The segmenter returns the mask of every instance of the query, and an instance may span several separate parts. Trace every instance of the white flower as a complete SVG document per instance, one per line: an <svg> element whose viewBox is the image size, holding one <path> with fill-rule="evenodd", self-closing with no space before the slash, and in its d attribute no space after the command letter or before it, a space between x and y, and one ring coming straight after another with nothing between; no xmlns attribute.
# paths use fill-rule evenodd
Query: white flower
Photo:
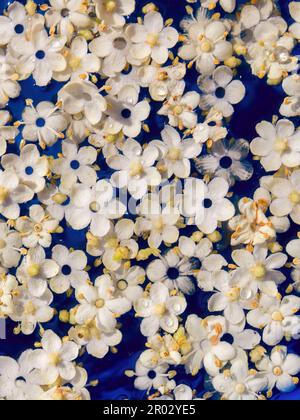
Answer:
<svg viewBox="0 0 300 420"><path fill-rule="evenodd" d="M44 189L45 185L45 177L48 173L49 169L48 161L46 156L40 156L38 149L35 145L26 145L20 152L20 156L13 154L7 154L2 157L1 162L2 165L5 170L12 170L16 173L19 178L21 183L29 188L36 193L40 192Z"/></svg>
<svg viewBox="0 0 300 420"><path fill-rule="evenodd" d="M7 125L11 120L11 116L9 112L7 111L1 111L0 109L0 156L4 155L6 153L7 147L7 142L14 141L14 140L17 136L19 132L18 128L13 126Z"/></svg>
<svg viewBox="0 0 300 420"><path fill-rule="evenodd" d="M295 117L300 115L300 99L299 101L300 93L300 78L298 74L294 74L284 79L282 85L283 89L288 96L281 105L280 110L280 114L286 117Z"/></svg>
<svg viewBox="0 0 300 420"><path fill-rule="evenodd" d="M88 140L90 144L98 149L101 149L103 156L107 159L116 155L117 155L118 151L122 149L124 142L124 136L122 131L116 134L109 134L109 132L103 128L99 130L95 129L95 132L89 136Z"/></svg>
<svg viewBox="0 0 300 420"><path fill-rule="evenodd" d="M8 225L4 222L0 221L0 261L2 266L8 268L17 267L21 256L19 251L22 245L22 241L19 233L12 229L10 229Z"/></svg>
<svg viewBox="0 0 300 420"><path fill-rule="evenodd" d="M157 169L153 166L159 155L157 148L152 146L151 143L143 150L141 145L136 141L132 139L127 139L122 149L122 154L117 154L107 159L107 163L109 167L113 168L116 172L112 175L111 180L112 184L118 188L122 188L126 187L134 199L140 199L148 192L148 186L154 187L160 185L161 180L161 176Z"/></svg>
<svg viewBox="0 0 300 420"><path fill-rule="evenodd" d="M116 296L120 296L125 298L133 304L140 298L142 297L144 291L142 285L145 281L146 276L145 272L143 268L138 266L133 266L128 270L125 268L118 271L114 273L109 273L113 281L116 292Z"/></svg>
<svg viewBox="0 0 300 420"><path fill-rule="evenodd" d="M57 263L51 259L46 259L46 255L44 250L40 245L35 248L31 248L23 259L21 264L17 270L17 278L21 284L25 284L28 288L29 292L34 296L39 297L43 295L46 291L48 286L47 280L57 275L59 270Z"/></svg>
<svg viewBox="0 0 300 420"><path fill-rule="evenodd" d="M226 198L225 198L229 190L229 184L225 179L216 177L207 186L203 184L204 192L203 202L198 204L203 207L204 211L198 218L197 216L195 221L198 227L203 233L208 234L212 233L216 230L218 226L218 222L224 222L229 220L233 217L235 213L235 209L233 204Z"/></svg>
<svg viewBox="0 0 300 420"><path fill-rule="evenodd" d="M15 360L9 357L3 356L0 357L0 396L1 400L38 400L43 392L40 387L31 381L30 374L33 369L31 358L32 354L32 350L28 350L22 353L18 361Z"/></svg>
<svg viewBox="0 0 300 420"><path fill-rule="evenodd" d="M289 10L290 14L295 21L289 28L289 30L296 39L300 39L300 13L299 2L297 1L291 1L289 4Z"/></svg>
<svg viewBox="0 0 300 420"><path fill-rule="evenodd" d="M203 93L200 103L200 108L204 110L209 110L212 108L222 113L225 118L229 117L234 113L234 109L233 105L240 103L244 98L246 94L246 88L240 80L233 80L233 72L228 66L219 66L213 73L212 78L204 77L200 77L198 81L199 86Z"/></svg>
<svg viewBox="0 0 300 420"><path fill-rule="evenodd" d="M228 13L232 13L234 10L236 6L236 0L201 0L201 3L202 7L207 8L210 10L214 9L217 6L218 2L223 9L223 10Z"/></svg>
<svg viewBox="0 0 300 420"><path fill-rule="evenodd" d="M104 329L107 332L112 332L116 327L117 323L116 318L131 310L131 304L125 297L114 297L116 290L109 275L103 275L97 278L94 286L86 285L77 288L76 293L76 298L80 304L76 312L75 318L77 323L82 324L96 317L100 327Z"/></svg>
<svg viewBox="0 0 300 420"><path fill-rule="evenodd" d="M7 170L3 171L0 170L0 214L1 214L8 219L17 219L20 214L20 208L19 204L27 202L32 199L34 194L30 188L22 184L18 176L11 168Z"/></svg>
<svg viewBox="0 0 300 420"><path fill-rule="evenodd" d="M67 129L68 121L66 114L62 113L57 106L56 106L51 102L40 102L35 108L30 100L26 102L28 106L24 110L22 116L23 121L19 124L24 126L22 133L23 139L34 142L38 141L42 147L46 145L50 147L54 145L58 139L64 138L63 132Z"/></svg>
<svg viewBox="0 0 300 420"><path fill-rule="evenodd" d="M141 61L133 58L130 51L132 43L128 35L128 26L126 30L122 29L107 33L103 33L98 37L94 38L89 45L90 51L98 57L104 60L100 69L107 77L115 77L125 69L127 63L131 63L133 65L140 65Z"/></svg>
<svg viewBox="0 0 300 420"><path fill-rule="evenodd" d="M54 314L54 310L50 306L53 300L53 296L51 292L47 289L43 295L39 297L32 296L26 286L22 286L16 289L13 300L13 311L10 315L11 319L16 322L20 322L20 329L23 334L27 335L31 335L34 331L38 323L44 323L48 322L53 318Z"/></svg>
<svg viewBox="0 0 300 420"><path fill-rule="evenodd" d="M168 376L169 365L165 363L158 366L154 368L149 368L143 365L139 359L136 364L135 369L134 375L136 376L134 383L135 388L139 390L147 390L148 392L153 388L161 391L163 394L168 391L172 390L175 386L175 381L170 381L171 373Z"/></svg>
<svg viewBox="0 0 300 420"><path fill-rule="evenodd" d="M187 372L195 376L203 366L209 375L213 376L218 375L221 369L231 360L233 360L236 355L236 350L232 345L222 340L223 335L227 334L227 328L225 318L218 316L212 316L202 319L195 315L189 315L185 324L189 339L192 344L192 351L186 355L185 362Z"/></svg>
<svg viewBox="0 0 300 420"><path fill-rule="evenodd" d="M41 29L38 24L35 30L32 32L29 40L25 36L14 39L14 42L9 45L12 56L17 57L17 64L16 69L21 74L28 75L32 74L35 81L38 86L46 86L51 81L54 72L62 72L66 69L67 63L62 51L65 46L66 38L57 36L53 36L49 37L45 29Z"/></svg>
<svg viewBox="0 0 300 420"><path fill-rule="evenodd" d="M122 130L124 134L129 137L136 137L140 134L142 126L142 122L148 118L150 113L150 104L145 100L139 102L139 90L132 86L128 85L123 87L116 97L109 94L106 98L108 104L107 113L109 116L105 123L105 129L111 134L117 134Z"/></svg>
<svg viewBox="0 0 300 420"><path fill-rule="evenodd" d="M154 283L158 282L167 286L170 291L174 290L179 290L186 294L193 294L195 291L195 287L191 278L194 274L192 261L189 258L180 256L177 251L171 250L168 253L153 261L148 265L146 272L148 279Z"/></svg>
<svg viewBox="0 0 300 420"><path fill-rule="evenodd" d="M7 104L10 98L16 98L20 95L21 89L19 84L14 76L16 73L13 65L9 62L6 54L4 50L0 47L0 108L4 108Z"/></svg>
<svg viewBox="0 0 300 420"><path fill-rule="evenodd" d="M270 210L273 215L279 217L287 216L289 215L296 224L300 224L300 170L297 170L290 175L289 179L281 178L274 178L272 183L270 187L271 192L274 198L270 206Z"/></svg>
<svg viewBox="0 0 300 420"><path fill-rule="evenodd" d="M47 11L45 15L46 24L50 28L58 28L58 33L70 39L77 28L78 29L86 28L91 25L91 20L84 5L81 0L49 0L50 6L47 7Z"/></svg>
<svg viewBox="0 0 300 420"><path fill-rule="evenodd" d="M124 26L125 22L125 16L128 16L134 12L135 8L135 0L95 0L94 2L96 6L96 11L97 17L105 23L109 27L120 27Z"/></svg>
<svg viewBox="0 0 300 420"><path fill-rule="evenodd" d="M68 191L78 180L82 183L88 186L91 186L95 184L97 180L97 175L95 169L91 166L97 161L97 151L92 147L82 147L78 149L77 145L68 141L64 141L62 145L62 155L52 163L52 172L61 176L61 183Z"/></svg>
<svg viewBox="0 0 300 420"><path fill-rule="evenodd" d="M36 368L34 375L37 382L41 385L49 385L54 384L57 379L61 379L69 382L76 376L76 370L74 364L72 363L78 356L79 349L76 343L70 341L64 342L51 330L46 330L42 337L41 344L42 348L34 351L33 352L31 357L33 366Z"/></svg>
<svg viewBox="0 0 300 420"><path fill-rule="evenodd" d="M1 272L0 283L0 316L3 318L7 317L11 315L14 309L13 295L15 290L17 289L18 283L18 282L15 277L9 274L4 276Z"/></svg>
<svg viewBox="0 0 300 420"><path fill-rule="evenodd" d="M110 222L110 228L107 234L102 237L96 237L89 232L87 235L87 252L93 256L102 256L102 262L107 269L114 272L122 268L127 261L134 259L137 255L139 248L137 242L132 237L134 233L134 225L133 221L123 218L114 225Z"/></svg>
<svg viewBox="0 0 300 420"><path fill-rule="evenodd" d="M95 73L99 72L101 66L101 62L97 56L93 54L88 52L88 44L83 36L78 36L71 41L70 49L66 51L67 66L64 72L55 73L54 78L59 81L66 81L70 79L75 80L88 80L90 73Z"/></svg>
<svg viewBox="0 0 300 420"><path fill-rule="evenodd" d="M56 245L52 250L52 260L58 264L58 271L50 280L50 287L55 293L60 294L64 293L69 289L70 285L75 288L85 283L89 279L88 274L85 270L87 263L87 258L84 252L80 250L69 251L65 246L60 245Z"/></svg>
<svg viewBox="0 0 300 420"><path fill-rule="evenodd" d="M46 211L54 218L60 222L64 219L65 215L65 211L69 204L69 197L65 193L62 186L60 185L61 190L52 184L46 184L45 189L38 194L38 198L40 202L46 206Z"/></svg>
<svg viewBox="0 0 300 420"><path fill-rule="evenodd" d="M205 258L202 262L202 266L197 275L198 287L206 292L212 292L214 289L216 287L214 286L226 281L228 277L228 273L221 268L228 265L227 261L225 259L222 255L216 254L211 254ZM205 241L205 240L200 241L199 245Z"/></svg>
<svg viewBox="0 0 300 420"><path fill-rule="evenodd" d="M232 272L233 281L243 285L245 296L254 297L259 290L269 296L276 297L278 292L277 285L283 283L286 279L285 275L277 270L284 266L287 261L287 256L282 253L278 253L268 256L268 248L265 246L255 246L253 254L244 249L236 250L232 252L232 257L237 266L237 268Z"/></svg>
<svg viewBox="0 0 300 420"><path fill-rule="evenodd" d="M258 308L253 310L248 313L247 318L247 323L255 328L264 329L263 334L263 341L270 346L274 346L280 343L284 337L289 340L292 338L296 339L299 338L300 330L300 317L295 315L300 310L300 298L293 296L286 296L281 301L278 299L270 297L266 295L262 295L260 299Z"/></svg>
<svg viewBox="0 0 300 420"><path fill-rule="evenodd" d="M73 188L71 194L71 204L66 210L66 220L71 225L74 230L80 230L90 225L90 228L93 235L101 237L106 235L109 231L110 227L110 219L120 219L125 213L126 209L125 205L116 199L113 198L113 189L110 183L106 181L98 181L94 186L90 188L82 184L76 184Z"/></svg>
<svg viewBox="0 0 300 420"><path fill-rule="evenodd" d="M69 330L69 335L70 339L74 341L81 346L86 346L87 353L95 357L101 359L105 357L108 352L110 347L113 347L119 344L122 340L122 333L117 329L113 329L112 331L108 332L99 326L99 322L94 319L82 325L77 325Z"/></svg>
<svg viewBox="0 0 300 420"><path fill-rule="evenodd" d="M181 131L185 128L192 129L197 125L197 119L196 108L198 107L200 100L200 95L194 91L190 91L184 94L185 86L184 82L183 84L178 83L170 93L170 95L164 103L162 108L158 112L159 116L160 115L168 116L169 124L174 127L178 127Z"/></svg>
<svg viewBox="0 0 300 420"><path fill-rule="evenodd" d="M90 124L95 125L101 122L102 114L107 108L107 104L105 99L99 92L98 88L93 83L86 81L79 81L72 81L65 85L58 93L58 100L62 102L62 106L65 112L74 116L83 113Z"/></svg>
<svg viewBox="0 0 300 420"><path fill-rule="evenodd" d="M207 11L200 7L196 19L194 16L189 20L183 20L182 25L187 34L187 38L184 45L179 50L178 54L182 59L196 62L196 66L199 73L203 75L210 75L215 70L216 64L224 61L231 57L233 49L231 43L225 40L231 28L226 21L218 20L211 20L207 15Z"/></svg>
<svg viewBox="0 0 300 420"><path fill-rule="evenodd" d="M218 177L223 177L232 187L235 183L235 180L242 181L248 181L252 176L254 171L252 166L246 159L249 153L249 143L243 139L239 139L237 140L233 139L230 141L219 141L214 143L211 150L211 154L195 159L196 168L205 174L214 175Z"/></svg>
<svg viewBox="0 0 300 420"><path fill-rule="evenodd" d="M224 127L222 125L223 116L221 112L217 112L212 109L209 112L204 122L197 125L193 131L193 137L197 143L204 143L208 141L218 142L220 140L225 138L228 134L228 130Z"/></svg>
<svg viewBox="0 0 300 420"><path fill-rule="evenodd" d="M297 382L297 378L293 376L298 375L300 368L300 357L295 354L288 354L287 347L283 346L278 346L274 348L273 347L270 357L264 356L262 360L257 363L256 364L257 369L265 374L268 378L268 385L269 391L276 387L279 391L284 392L290 392L294 390L296 386Z"/></svg>
<svg viewBox="0 0 300 420"><path fill-rule="evenodd" d="M188 178L191 171L191 164L190 160L196 157L201 153L202 145L196 143L194 139L182 139L179 133L172 126L166 126L161 133L162 141L154 141L151 143L160 150L160 164L166 173L167 179L174 175L179 178Z"/></svg>
<svg viewBox="0 0 300 420"><path fill-rule="evenodd" d="M164 27L164 22L160 13L156 12L150 12L145 15L143 24L131 24L126 32L134 45L130 49L131 54L134 59L144 61L151 57L157 64L164 64L168 59L168 50L172 48L177 44L179 36L177 30L171 26Z"/></svg>
<svg viewBox="0 0 300 420"><path fill-rule="evenodd" d="M46 213L40 205L32 205L29 210L29 217L25 216L20 218L16 221L16 228L21 234L23 245L29 248L34 248L39 244L44 248L50 247L52 240L51 234L55 232L55 231L58 226L58 221Z"/></svg>
<svg viewBox="0 0 300 420"><path fill-rule="evenodd" d="M135 223L135 233L139 236L148 236L148 243L151 248L159 248L163 240L166 244L173 244L178 241L179 231L176 225L180 215L177 209L167 205L165 207L163 202L162 204L159 194L148 194L144 196L138 209L138 216Z"/></svg>
<svg viewBox="0 0 300 420"><path fill-rule="evenodd" d="M249 369L247 363L242 359L234 361L230 369L212 379L212 383L216 391L219 392L224 400L234 400L238 401L249 400L259 400L259 394L267 389L268 381L266 375L260 374L253 375L249 374Z"/></svg>
<svg viewBox="0 0 300 420"><path fill-rule="evenodd" d="M263 121L256 126L256 130L260 137L253 140L251 144L251 152L258 156L262 156L261 163L264 168L267 172L276 171L280 168L282 164L290 168L297 167L300 163L300 146L297 144L300 143L300 132L296 131L294 125L290 120L282 119L277 122L276 126L266 121Z"/></svg>
<svg viewBox="0 0 300 420"><path fill-rule="evenodd" d="M170 296L169 289L163 283L156 283L151 286L149 297L142 298L137 301L135 305L135 309L137 316L144 318L141 324L141 331L144 336L150 337L157 333L160 328L169 333L175 333L178 327L178 315L181 315L185 310L187 306L187 303L184 297L180 296Z"/></svg>

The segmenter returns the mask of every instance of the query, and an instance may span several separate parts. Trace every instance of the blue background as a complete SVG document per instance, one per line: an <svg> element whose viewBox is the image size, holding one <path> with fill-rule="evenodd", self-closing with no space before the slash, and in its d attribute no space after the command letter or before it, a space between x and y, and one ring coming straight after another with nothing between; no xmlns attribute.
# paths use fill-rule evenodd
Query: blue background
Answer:
<svg viewBox="0 0 300 420"><path fill-rule="evenodd" d="M118 347L118 353L114 355L110 353L103 359L96 359L86 354L80 359L89 374L89 380L99 379L99 386L89 388L93 400L113 399L146 399L145 393L134 389L133 380L124 375L125 370L134 368L136 361L143 350L146 340L141 334L139 329L140 321L134 318L134 313L130 312L121 318L123 338L122 342ZM248 90L245 100L236 107L236 111L228 127L230 137L244 138L250 141L256 136L255 125L263 119L271 121L273 115L278 115L279 108L285 96L280 85L275 87L268 86L265 81L252 76L249 66L244 63L239 69L239 75ZM34 80L30 79L21 83L22 89L21 95L18 99L10 101L8 108L12 113L15 121L21 119L25 99L32 98L35 104L45 100L56 102L56 94L61 87L59 83L53 82L45 88L35 87ZM12 333L14 324L7 322L7 339L0 341L0 355L8 355L17 358L26 348L33 348L33 344L40 339L38 332L28 337L21 335L17 336ZM179 24L186 13L185 8L186 4L185 0L154 0L165 19L172 17L175 25L179 30ZM61 243L67 246L85 250L86 241L85 237L86 231L76 232L64 225L65 231L63 235L53 235L53 245ZM259 184L259 179L264 173L259 163L255 163L255 173L251 181L237 183L234 189L234 199L235 203L243 196L251 197ZM176 380L178 384L185 383L198 391L197 395L201 396L208 389L206 379L202 371L195 377L184 375L184 368L179 368ZM147 124L151 127L151 134L141 134L138 140L142 143L157 139L166 122L165 118L159 117L156 113L158 106L154 106ZM196 295L187 298L189 305L185 317L190 313L194 313L203 318L208 314L207 309L207 300L210 294L205 294L198 290ZM50 328L63 337L67 333L69 326L61 323L56 315L52 322L43 325L45 329ZM74 307L75 299L64 296L55 297L54 305L58 311L64 308ZM275 391L272 400L300 400L300 388L295 391L288 394L281 394ZM229 232L223 231L224 239L218 246L219 251L230 260ZM197 72L191 69L186 78L187 90L197 90ZM291 229L286 235L279 235L279 242L285 244L294 237L299 228L293 225ZM136 0L136 13L130 17L130 21L136 21L136 17L140 15L142 7L150 1L146 0ZM283 16L290 23L291 21L288 11L288 1L282 0L278 2ZM99 158L99 164L104 169L98 174L100 178L105 178L111 172L104 165L103 159ZM54 147L45 151L46 154L55 155L62 149L59 141ZM300 346L299 342L294 341L288 345L290 351L299 354ZM92 281L102 272L93 268L89 273ZM11 3L6 0L0 0L0 12ZM29 205L37 201L33 201L22 207L22 214L27 214ZM16 146L9 146L9 152L18 153L18 142ZM38 0L38 5L46 2ZM88 262L93 265L93 258ZM284 283L282 291L287 287Z"/></svg>

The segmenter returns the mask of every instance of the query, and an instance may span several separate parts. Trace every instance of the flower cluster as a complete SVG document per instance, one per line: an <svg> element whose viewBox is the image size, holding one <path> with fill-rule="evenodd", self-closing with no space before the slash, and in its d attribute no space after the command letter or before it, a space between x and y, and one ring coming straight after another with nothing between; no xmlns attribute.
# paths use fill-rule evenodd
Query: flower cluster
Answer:
<svg viewBox="0 0 300 420"><path fill-rule="evenodd" d="M289 12L295 23L289 25L281 15L275 1L261 0L237 6L235 0L189 1L185 4L186 15L178 26L152 2L141 9L135 0L50 0L45 4L28 0L11 3L0 18L0 316L7 321L8 333L32 337L32 345L15 358L0 355L0 400L87 400L91 398L90 387L97 387L85 366L85 359L102 359L113 353L115 358L127 331L124 322L137 323L142 345L134 366L127 362L128 387L135 387L144 397L161 400L185 399L260 400L271 398L274 392L289 392L299 384L300 357L289 350L288 343L300 338L300 233L296 234L300 220L300 134L296 117L300 116L300 78L294 49L300 40L300 2L289 2ZM242 67L266 84L281 85L286 94L277 115L256 124L257 137L247 139L231 136L231 119L248 94L239 72ZM201 372L206 374L205 385L195 390L185 384ZM256 190L247 192L245 181L254 180ZM192 304L194 296L201 296L196 308ZM186 381L177 380L177 373L186 375ZM21 103L21 113L16 112L15 102ZM54 92L51 98L44 93L51 88Z"/></svg>

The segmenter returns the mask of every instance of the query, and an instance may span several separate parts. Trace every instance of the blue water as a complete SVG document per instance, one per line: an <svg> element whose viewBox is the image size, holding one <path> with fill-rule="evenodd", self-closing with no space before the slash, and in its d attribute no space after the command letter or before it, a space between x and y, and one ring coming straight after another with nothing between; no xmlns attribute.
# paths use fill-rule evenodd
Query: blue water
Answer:
<svg viewBox="0 0 300 420"><path fill-rule="evenodd" d="M118 347L118 354L109 354L103 359L96 359L87 355L83 356L81 361L89 374L89 380L99 379L99 385L89 389L93 400L112 399L146 399L145 393L134 389L133 380L126 377L123 372L128 369L134 369L136 360L144 349L146 339L140 334L139 327L140 321L134 318L133 311L121 318L122 325L123 341ZM252 76L248 66L244 63L239 70L240 77L247 89L247 95L243 102L235 108L236 112L228 126L230 137L244 138L250 141L256 136L255 125L263 119L271 120L272 116L278 113L279 107L285 96L281 86L271 87L267 85L265 81ZM10 101L8 107L16 121L20 119L26 98L32 98L35 104L41 101L48 100L55 102L57 92L61 87L60 83L53 82L45 88L35 87L34 80L30 79L21 83L22 87L22 94L18 99ZM7 339L0 341L0 355L7 355L17 358L25 349L33 347L34 342L39 340L38 332L28 337L22 335L16 336L12 333L14 325L8 321L7 332ZM165 19L172 17L177 28L184 15L186 2L182 0L155 0ZM76 232L64 225L65 231L63 235L54 235L52 244L62 243L67 246L85 250L86 241L85 237L86 231ZM264 173L260 165L256 164L255 173L251 181L245 183L241 182L234 187L234 200L238 201L241 196L251 196L258 186L260 178ZM188 298L189 307L184 317L191 313L196 313L199 317L204 317L208 314L207 307L208 294L197 291L196 295ZM197 390L198 395L202 395L205 391L205 378L203 371L195 377L185 375L184 369L180 368L176 380L178 384L184 383ZM139 136L139 141L143 143L153 139L157 139L165 123L165 119L156 115L157 107L152 110L148 123L151 128L151 133ZM43 325L45 329L50 328L61 336L66 335L69 327L61 323L56 316L51 323ZM300 400L300 388L292 393L286 394L275 393L272 399L281 400ZM55 297L55 306L58 310L74 306L74 300L63 297ZM197 90L197 73L193 70L188 73L187 80L187 90ZM279 235L279 242L285 244L289 239L294 238L298 228L294 225L286 235ZM284 18L289 21L288 6L289 0L280 0L279 4ZM135 22L136 16L141 15L141 9L149 0L137 0L137 9L135 15L131 16L130 20ZM219 249L226 257L230 256L230 248L226 239L219 245ZM287 345L291 352L300 354L300 343L295 341ZM45 152L50 155L57 155L62 145L58 143L53 147ZM98 174L102 178L110 174L102 159L99 164L105 170ZM93 268L90 273L92 281L102 272ZM10 2L6 0L0 0L0 13ZM22 214L26 214L32 202L22 207ZM17 153L17 146L9 146L9 152ZM42 0L38 0L39 5L46 2ZM287 287L283 284L282 291Z"/></svg>

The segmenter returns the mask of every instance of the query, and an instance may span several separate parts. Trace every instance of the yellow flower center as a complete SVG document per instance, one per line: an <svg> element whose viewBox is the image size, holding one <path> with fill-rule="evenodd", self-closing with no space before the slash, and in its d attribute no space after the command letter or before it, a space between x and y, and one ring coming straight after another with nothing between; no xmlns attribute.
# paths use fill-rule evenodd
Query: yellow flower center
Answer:
<svg viewBox="0 0 300 420"><path fill-rule="evenodd" d="M176 148L171 148L168 153L168 158L173 161L179 160L181 156L181 152L180 149Z"/></svg>
<svg viewBox="0 0 300 420"><path fill-rule="evenodd" d="M80 58L73 55L69 58L69 59L68 63L70 67L73 70L71 71L75 71L78 70L81 66L81 60Z"/></svg>
<svg viewBox="0 0 300 420"><path fill-rule="evenodd" d="M133 177L141 176L143 172L143 164L142 166L141 162L133 162L130 166L130 175Z"/></svg>
<svg viewBox="0 0 300 420"><path fill-rule="evenodd" d="M236 393L240 395L244 394L246 390L246 388L244 384L237 384L235 388Z"/></svg>
<svg viewBox="0 0 300 420"><path fill-rule="evenodd" d="M3 204L7 198L8 196L8 190L2 186L0 186L0 204Z"/></svg>
<svg viewBox="0 0 300 420"><path fill-rule="evenodd" d="M101 298L99 299L95 302L95 306L99 309L103 308L105 304L105 303L104 299Z"/></svg>
<svg viewBox="0 0 300 420"><path fill-rule="evenodd" d="M163 316L166 312L166 306L163 304L157 304L155 307L155 314L159 316Z"/></svg>
<svg viewBox="0 0 300 420"><path fill-rule="evenodd" d="M274 148L276 152L282 153L288 149L288 144L287 140L279 139L275 142Z"/></svg>
<svg viewBox="0 0 300 420"><path fill-rule="evenodd" d="M29 265L27 269L27 272L30 277L34 277L38 275L40 272L40 266L38 264L32 263L34 264Z"/></svg>
<svg viewBox="0 0 300 420"><path fill-rule="evenodd" d="M38 223L34 225L34 232L37 233L41 233L43 229L42 224Z"/></svg>
<svg viewBox="0 0 300 420"><path fill-rule="evenodd" d="M55 203L60 205L64 203L68 198L65 194L59 193L55 194L52 198L52 199Z"/></svg>
<svg viewBox="0 0 300 420"><path fill-rule="evenodd" d="M105 8L108 13L114 13L117 8L117 4L115 0L106 0L105 3Z"/></svg>
<svg viewBox="0 0 300 420"><path fill-rule="evenodd" d="M278 322L282 322L284 318L280 311L275 311L272 315L272 320Z"/></svg>
<svg viewBox="0 0 300 420"><path fill-rule="evenodd" d="M117 135L109 134L107 135L105 135L104 138L105 142L109 144L111 144L115 142L117 138Z"/></svg>
<svg viewBox="0 0 300 420"><path fill-rule="evenodd" d="M173 109L173 113L177 116L181 115L184 110L183 106L179 105L176 105Z"/></svg>
<svg viewBox="0 0 300 420"><path fill-rule="evenodd" d="M275 367L273 370L273 374L278 377L279 375L280 377L283 373L282 369L279 367Z"/></svg>
<svg viewBox="0 0 300 420"><path fill-rule="evenodd" d="M153 223L153 225L154 229L160 232L163 230L164 226L164 222L162 217L160 217L156 219Z"/></svg>
<svg viewBox="0 0 300 420"><path fill-rule="evenodd" d="M233 287L235 288L231 288L226 294L226 296L227 296L229 300L233 302L238 300L240 296L240 289L237 287Z"/></svg>
<svg viewBox="0 0 300 420"><path fill-rule="evenodd" d="M50 364L55 365L53 366L57 366L61 361L61 359L58 353L51 353L53 354L49 355L49 360Z"/></svg>
<svg viewBox="0 0 300 420"><path fill-rule="evenodd" d="M34 315L36 312L36 308L32 301L30 301L25 304L24 311L25 315Z"/></svg>
<svg viewBox="0 0 300 420"><path fill-rule="evenodd" d="M126 280L119 280L117 284L117 288L122 291L126 290L128 288L128 284Z"/></svg>
<svg viewBox="0 0 300 420"><path fill-rule="evenodd" d="M159 42L159 38L158 34L148 34L147 36L147 40L146 42L152 47L157 46Z"/></svg>
<svg viewBox="0 0 300 420"><path fill-rule="evenodd" d="M201 46L200 47L202 52L204 53L208 53L212 51L213 49L213 45L210 41L206 40L205 40L201 42Z"/></svg>
<svg viewBox="0 0 300 420"><path fill-rule="evenodd" d="M296 191L295 191L291 193L289 197L290 201L294 204L299 204L300 202L300 194Z"/></svg>
<svg viewBox="0 0 300 420"><path fill-rule="evenodd" d="M113 258L115 262L116 261L120 261L124 260L129 259L130 255L130 252L128 248L126 247L118 247L116 251Z"/></svg>
<svg viewBox="0 0 300 420"><path fill-rule="evenodd" d="M251 274L257 279L263 279L265 277L266 273L266 269L264 265L262 264L256 264L251 270Z"/></svg>

